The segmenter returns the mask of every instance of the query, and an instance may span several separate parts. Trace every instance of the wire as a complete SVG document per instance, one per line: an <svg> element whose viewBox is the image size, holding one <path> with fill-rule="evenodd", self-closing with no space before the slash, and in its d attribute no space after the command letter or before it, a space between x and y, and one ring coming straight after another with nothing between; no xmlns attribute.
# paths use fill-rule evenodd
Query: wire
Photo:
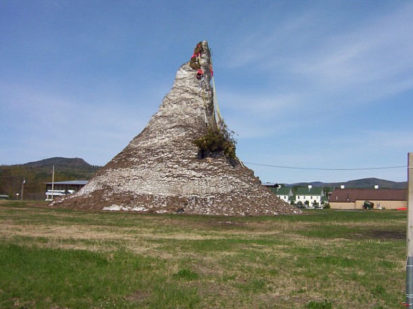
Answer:
<svg viewBox="0 0 413 309"><path fill-rule="evenodd" d="M244 163L259 166L278 168L286 169L307 170L314 170L335 171L347 171L368 170L379 170L392 169L407 168L407 166L394 166L374 167L354 168L331 168L311 167L304 167L288 166L278 165L266 164L250 162L246 162Z"/></svg>

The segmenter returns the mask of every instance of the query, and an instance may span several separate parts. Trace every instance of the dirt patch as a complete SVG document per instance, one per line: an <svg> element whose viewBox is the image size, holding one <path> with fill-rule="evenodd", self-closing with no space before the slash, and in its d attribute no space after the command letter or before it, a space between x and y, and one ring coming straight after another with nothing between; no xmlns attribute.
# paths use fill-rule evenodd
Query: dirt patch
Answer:
<svg viewBox="0 0 413 309"><path fill-rule="evenodd" d="M138 290L136 291L130 295L126 297L126 300L134 302L139 302L143 301L147 299L151 296L151 293L147 291Z"/></svg>
<svg viewBox="0 0 413 309"><path fill-rule="evenodd" d="M356 233L350 233L343 238L351 240L354 239L367 239L388 240L399 240L406 239L406 233L405 231L383 230L374 229L370 230L360 231Z"/></svg>
<svg viewBox="0 0 413 309"><path fill-rule="evenodd" d="M368 237L376 239L384 239L382 240L391 239L406 239L406 232L404 231L398 231L380 230L371 230L366 232L365 237Z"/></svg>
<svg viewBox="0 0 413 309"><path fill-rule="evenodd" d="M223 239L223 237L218 235L214 236L209 235L207 236L190 233L174 233L155 235L151 229L141 229L121 228L103 229L99 226L89 225L90 226L74 225L65 226L49 225L26 225L22 226L11 222L4 222L0 227L0 236L3 236L7 238L15 235L33 237L46 237L50 239L66 239L89 240L125 241L132 241L150 239L154 239L195 240L218 239Z"/></svg>
<svg viewBox="0 0 413 309"><path fill-rule="evenodd" d="M244 226L246 225L240 222L232 221L227 220L229 221L218 221L214 222L216 225L221 226Z"/></svg>
<svg viewBox="0 0 413 309"><path fill-rule="evenodd" d="M242 228L246 227L246 224L245 223L232 220L224 220L220 221L212 220L208 220L204 222L197 222L197 224L199 227L206 228L211 228L228 229L232 229L242 227Z"/></svg>
<svg viewBox="0 0 413 309"><path fill-rule="evenodd" d="M383 227L384 228L389 226L390 225L398 225L401 223L399 222L404 222L403 219L395 219L391 220L386 220L385 222L379 223L377 221L373 221L365 222L367 221L355 222L333 222L332 224L336 226L342 226L359 228L360 227L372 227L379 228Z"/></svg>

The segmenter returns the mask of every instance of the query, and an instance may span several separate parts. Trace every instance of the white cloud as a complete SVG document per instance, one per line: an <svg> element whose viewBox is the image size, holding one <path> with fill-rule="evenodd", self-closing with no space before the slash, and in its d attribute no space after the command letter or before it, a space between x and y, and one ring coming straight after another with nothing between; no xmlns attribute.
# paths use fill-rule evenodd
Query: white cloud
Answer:
<svg viewBox="0 0 413 309"><path fill-rule="evenodd" d="M302 30L307 28L308 25L313 23L315 19L314 12L307 11L297 16L280 21L274 25L264 23L265 27L253 32L248 33L241 38L228 50L226 59L232 59L224 64L231 68L237 68L245 66L257 65L266 70L276 63L281 63L284 58L290 55L283 55L283 51L290 50L291 47L298 46L302 43L306 42L312 34Z"/></svg>
<svg viewBox="0 0 413 309"><path fill-rule="evenodd" d="M413 21L410 17L413 13L413 7L409 6L410 15L406 15L406 10L398 11L382 19L376 20L353 32L347 33L326 39L325 43L307 57L296 59L293 69L297 74L301 74L312 80L331 86L342 87L344 86L386 81L393 78L400 79L400 74L408 73L413 67L413 43L410 32L405 31L406 28L413 29Z"/></svg>
<svg viewBox="0 0 413 309"><path fill-rule="evenodd" d="M279 94L262 94L256 95L248 93L239 92L221 91L219 94L219 102L222 102L221 110L222 114L230 128L238 134L238 138L247 139L261 137L275 136L286 132L300 124L290 118L292 111L296 110L303 98L297 94L289 94L285 95Z"/></svg>
<svg viewBox="0 0 413 309"><path fill-rule="evenodd" d="M277 28L269 29L264 34L260 32L249 35L247 39L240 42L233 60L228 62L232 67L241 68L247 66L252 70L258 69L265 73L268 80L279 81L279 75L288 80L288 85L283 88L278 84L278 90L285 96L296 95L297 89L304 98L315 98L313 104L334 104L334 101L343 100L354 104L366 103L405 91L413 88L412 74L413 68L413 41L411 31L413 27L413 3L408 3L384 16L370 17L356 26L349 23L338 32L328 33L322 36L323 30L319 28L324 24L327 28L332 21L325 18L320 21L316 13L309 12L283 23ZM314 25L318 25L315 32Z"/></svg>
<svg viewBox="0 0 413 309"><path fill-rule="evenodd" d="M1 137L8 146L9 151L14 148L13 152L18 153L25 158L11 157L5 153L1 156L9 162L2 162L3 164L18 163L55 155L60 156L68 156L83 157L93 164L103 164L124 148L131 139L141 131L156 108L154 105L131 105L126 102L108 102L100 104L89 103L85 98L81 101L75 101L69 96L61 95L54 95L22 86L0 87L0 97L3 102L2 109L7 109L8 119L3 119L3 126L8 126L11 131ZM141 100L147 103L147 98Z"/></svg>
<svg viewBox="0 0 413 309"><path fill-rule="evenodd" d="M409 149L413 149L413 131L404 131L389 129L386 130L380 129L372 131L363 132L360 139L358 141L359 144L378 151L385 152L389 151L394 152L403 151L407 153Z"/></svg>
<svg viewBox="0 0 413 309"><path fill-rule="evenodd" d="M264 117L273 113L283 114L288 112L293 107L300 103L301 97L297 94L276 94L272 93L266 94L256 94L237 92L223 91L225 92L220 93L220 99L218 100L225 102L225 107L234 111L243 111L249 113L258 114Z"/></svg>

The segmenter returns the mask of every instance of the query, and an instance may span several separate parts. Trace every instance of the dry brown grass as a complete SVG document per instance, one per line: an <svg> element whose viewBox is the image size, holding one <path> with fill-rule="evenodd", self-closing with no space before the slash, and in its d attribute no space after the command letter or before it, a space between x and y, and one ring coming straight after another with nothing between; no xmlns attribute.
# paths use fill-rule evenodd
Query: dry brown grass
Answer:
<svg viewBox="0 0 413 309"><path fill-rule="evenodd" d="M388 211L384 215L373 213L339 214L331 212L332 219L320 212L313 212L301 217L259 218L236 218L181 216L159 216L68 211L28 206L17 208L3 204L0 208L0 240L4 243L12 243L27 247L34 246L41 248L57 248L69 250L86 250L105 254L110 261L118 250L125 250L137 256L143 256L166 262L161 274L170 280L182 269L189 269L198 275L198 279L178 281L182 289L194 289L200 297L199 307L276 308L303 308L312 301L321 304L326 300L336 308L373 308L378 307L397 308L403 294L404 244L399 237L404 229L404 215ZM154 301L155 291L138 288L125 296L126 301L142 303ZM152 275L158 275L156 268Z"/></svg>

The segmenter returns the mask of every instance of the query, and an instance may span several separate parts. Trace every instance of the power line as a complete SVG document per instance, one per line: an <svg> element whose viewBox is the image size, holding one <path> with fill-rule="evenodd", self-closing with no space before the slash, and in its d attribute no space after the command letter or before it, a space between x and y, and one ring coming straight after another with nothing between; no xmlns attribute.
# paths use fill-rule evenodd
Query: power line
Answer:
<svg viewBox="0 0 413 309"><path fill-rule="evenodd" d="M374 167L352 168L332 168L310 167L302 167L292 166L276 165L259 163L249 162L244 162L247 164L259 166L287 169L304 170L313 170L334 171L348 171L369 170L381 170L392 169L407 168L407 166L406 165L400 166L392 166Z"/></svg>

